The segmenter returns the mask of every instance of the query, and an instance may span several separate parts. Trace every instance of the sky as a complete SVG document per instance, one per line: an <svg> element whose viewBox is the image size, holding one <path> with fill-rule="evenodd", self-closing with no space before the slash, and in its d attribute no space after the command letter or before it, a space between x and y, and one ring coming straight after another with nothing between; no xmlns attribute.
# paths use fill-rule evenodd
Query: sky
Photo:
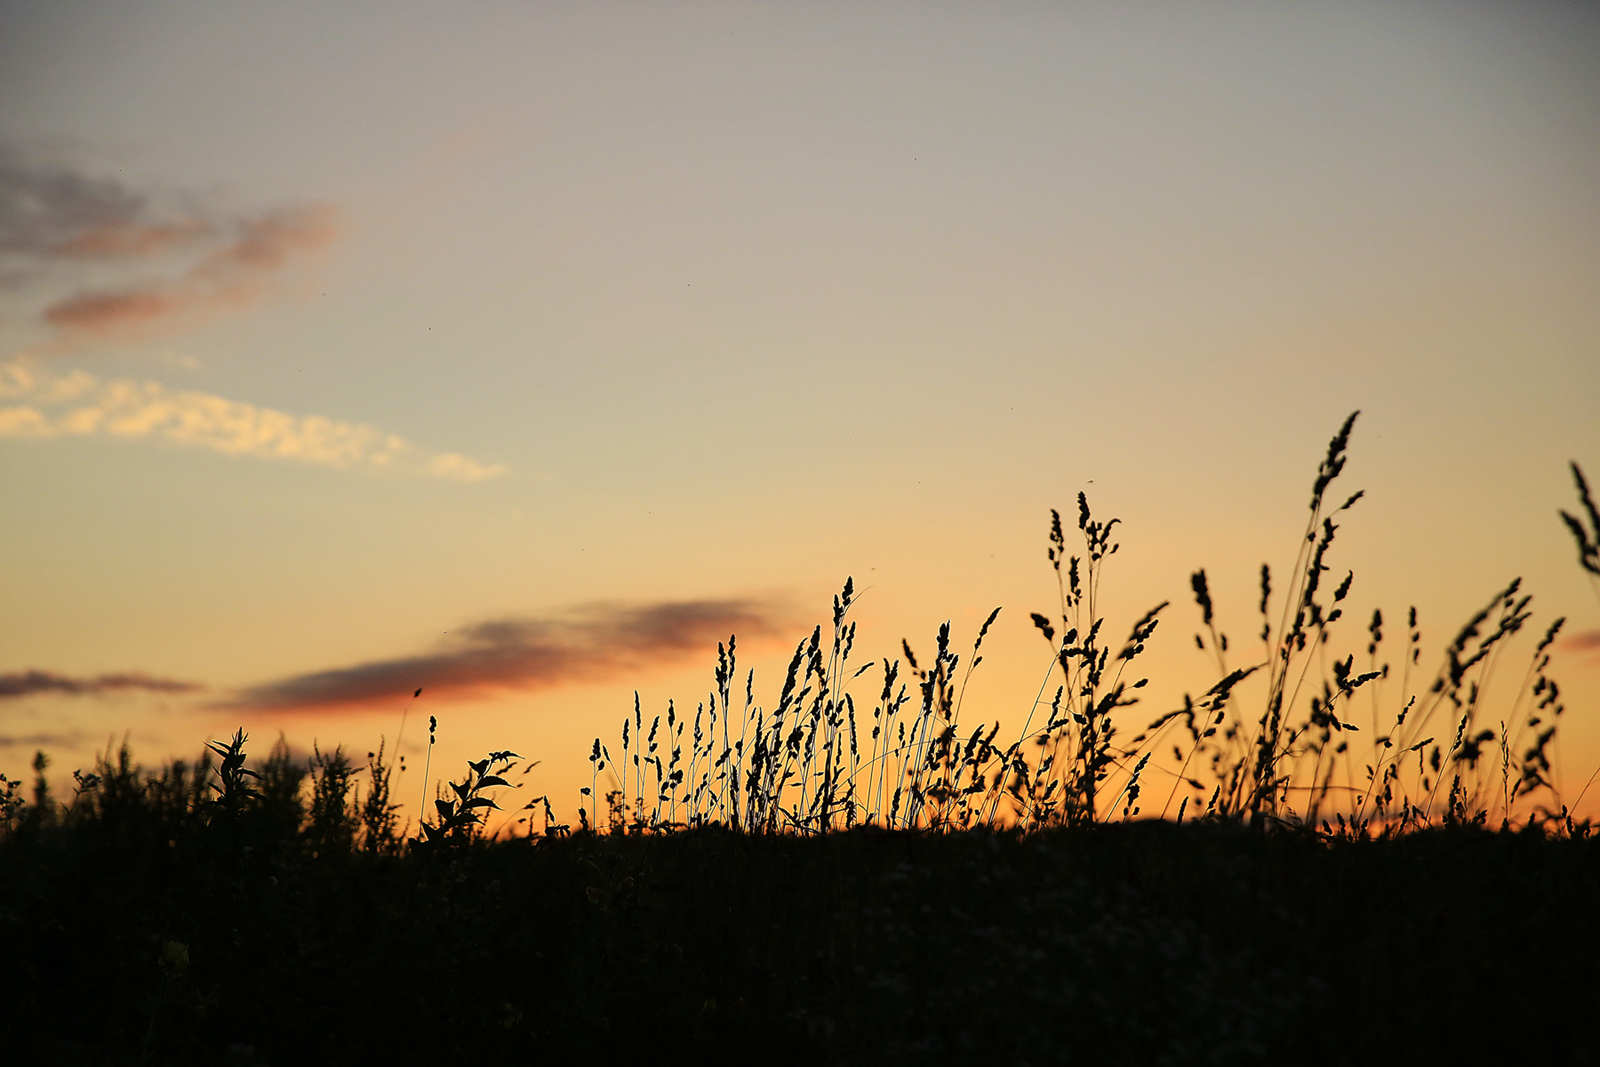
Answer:
<svg viewBox="0 0 1600 1067"><path fill-rule="evenodd" d="M151 767L244 727L259 752L281 735L294 750L401 748L411 792L495 748L542 762L524 781L572 817L593 737L614 738L637 693L648 714L706 699L720 641L735 632L759 699L774 703L789 654L853 576L864 660L925 648L948 619L958 648L1001 606L963 716L1019 724L1052 657L1028 615L1056 610L1055 576L1045 556L1050 508L1122 519L1103 594L1112 631L1170 599L1143 665L1152 680L1134 718L1152 717L1214 681L1188 582L1206 567L1224 630L1254 631L1259 566L1291 567L1316 466L1344 418L1360 410L1340 488L1367 494L1345 517L1330 562L1355 574L1346 643L1363 648L1369 613L1418 607L1425 656L1436 662L1462 622L1516 576L1534 596L1532 629L1568 618L1551 665L1566 704L1558 770L1570 801L1600 762L1600 602L1557 511L1578 508L1569 461L1600 473L1600 12L1583 3L540 3L90 3L0 4L0 725L0 770L17 778L43 748L59 781L124 740Z"/></svg>

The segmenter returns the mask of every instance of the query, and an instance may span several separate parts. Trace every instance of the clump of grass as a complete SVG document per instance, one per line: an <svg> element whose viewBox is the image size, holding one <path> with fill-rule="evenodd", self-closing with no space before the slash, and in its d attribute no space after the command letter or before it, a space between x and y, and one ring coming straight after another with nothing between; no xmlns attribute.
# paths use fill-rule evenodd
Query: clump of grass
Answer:
<svg viewBox="0 0 1600 1067"><path fill-rule="evenodd" d="M358 811L351 802L355 768L340 746L326 754L314 743L312 756L308 770L312 785L312 790L306 834L313 849L319 854L347 853L352 849L359 826Z"/></svg>
<svg viewBox="0 0 1600 1067"><path fill-rule="evenodd" d="M1226 671L1227 636L1216 633L1204 570L1194 576L1193 589L1223 679L1198 702L1186 701L1183 718L1192 746L1180 765L1180 778L1198 754L1208 764L1215 784L1207 812L1314 827L1342 835L1386 833L1440 823L1511 821L1520 802L1536 800L1521 817L1539 822L1566 816L1551 774L1550 752L1562 706L1556 683L1548 676L1549 649L1565 622L1556 618L1538 643L1509 708L1496 720L1490 719L1483 700L1510 641L1532 617L1519 578L1510 582L1459 630L1436 673L1426 680L1416 677L1422 639L1415 607L1411 607L1396 700L1386 705L1379 692L1394 681L1393 663L1382 657L1384 617L1375 609L1368 624L1367 661L1360 670L1353 653L1328 661L1328 649L1355 576L1348 572L1326 599L1322 576L1339 526L1332 520L1362 498L1358 491L1328 515L1321 514L1326 492L1342 471L1353 415L1334 438L1314 484L1311 513L1290 591L1275 627L1269 613L1272 580L1267 565L1261 568L1262 659L1240 670ZM1249 675L1264 668L1269 679L1260 713L1251 721L1234 689ZM1366 687L1372 693L1365 727L1356 725L1355 692ZM1370 732L1367 745L1358 744L1363 727Z"/></svg>
<svg viewBox="0 0 1600 1067"><path fill-rule="evenodd" d="M1364 493L1334 493L1345 469L1356 413L1331 438L1313 481L1306 525L1279 600L1270 566L1260 567L1259 647L1231 648L1218 620L1207 571L1196 570L1189 583L1202 623L1194 642L1214 659L1218 680L1125 739L1127 722L1149 681L1137 669L1170 603L1164 601L1135 619L1120 642L1112 641L1100 601L1120 519L1100 520L1078 493L1075 548L1059 511L1051 510L1047 552L1059 598L1054 612L1030 615L1051 652L1036 697L1011 741L1001 742L999 718L963 723L964 695L1000 608L983 620L968 652L958 652L947 621L923 663L904 640L898 657L858 663L853 579L833 599L832 619L796 645L775 705L756 702L754 672L739 669L735 634L718 646L714 686L689 716L672 704L647 720L638 698L621 726L620 760L596 737L590 750L591 784L580 790L579 830L626 835L719 826L749 833L815 835L866 826L897 830L1038 829L1141 817L1150 790L1164 802L1154 815L1244 821L1358 836L1443 824L1565 820L1567 812L1554 783L1553 744L1563 706L1548 667L1562 619L1548 626L1508 707L1493 713L1484 702L1512 638L1530 621L1530 597L1512 580L1460 629L1431 678L1419 673L1422 635L1413 606L1398 671L1387 656L1381 609L1366 624L1366 662L1333 652L1356 576L1331 579L1340 524ZM214 741L192 770L180 762L142 783L123 752L86 777L67 811L93 808L112 826L121 808L152 813L165 825L275 820L269 834L282 838L306 826L314 851L403 849L384 744L368 754L368 789L362 798L341 749L299 766L281 743L258 769L247 768L241 730L228 742ZM479 836L517 754L503 750L473 763L420 824L414 843L458 842ZM1587 522L1563 511L1587 572L1600 576L1600 521L1580 468L1572 467ZM36 797L31 817L15 782L0 778L0 818L8 828L53 809ZM544 819L545 835L566 833L544 796ZM429 716L429 765L438 722Z"/></svg>
<svg viewBox="0 0 1600 1067"><path fill-rule="evenodd" d="M1126 742L1122 726L1148 680L1135 670L1170 602L1158 604L1133 622L1121 644L1110 644L1098 597L1120 519L1099 520L1081 492L1076 520L1082 555L1070 549L1060 513L1052 509L1047 552L1060 598L1055 614L1032 613L1032 622L1052 648L1049 670L1015 741L998 745L999 721L961 725L962 697L998 608L980 626L964 671L946 622L925 668L904 641L901 658L854 666L853 580L834 599L832 627L819 626L795 648L776 707L755 703L753 672L739 677L733 636L719 647L714 688L688 721L673 704L647 722L638 701L622 725L620 763L598 737L590 750L591 786L581 789L580 828L599 830L600 774L608 774L606 830L640 834L716 824L753 833L822 833L867 825L892 829L1041 828L1138 817L1152 778L1170 778L1160 814L1186 818L1192 803L1201 817L1365 835L1446 823L1565 819L1549 763L1561 704L1547 654L1563 623L1558 618L1541 639L1508 710L1492 726L1483 699L1506 646L1531 618L1519 580L1506 585L1456 634L1437 673L1420 689L1412 680L1422 640L1412 608L1398 708L1383 712L1377 691L1391 676L1391 663L1380 660L1384 617L1376 610L1368 627L1368 662L1329 655L1356 577L1329 580L1341 520L1365 495L1336 496L1357 415L1351 414L1332 437L1313 481L1306 527L1277 613L1270 566L1260 568L1260 652L1233 667L1203 568L1190 578L1204 633L1194 640L1214 657L1219 678L1205 693L1158 717ZM1600 549L1580 521L1563 512L1587 569ZM859 706L850 685L874 670L882 681L874 701ZM1372 692L1371 722L1357 726L1357 695ZM1581 498L1597 531L1600 523L1575 464ZM1360 763L1353 740L1366 729L1371 740Z"/></svg>
<svg viewBox="0 0 1600 1067"><path fill-rule="evenodd" d="M282 737L254 767L247 751L249 737L240 729L228 741L209 740L197 760L175 759L157 770L146 770L135 763L126 742L100 756L91 771L74 770L74 795L64 803L55 802L43 777L47 759L36 755L32 802L24 798L23 783L0 775L0 839L54 829L70 835L89 835L108 845L141 842L164 850L211 847L265 851L288 849L314 856L355 853L395 854L405 847L389 788L392 768L385 759L385 745L368 754L368 788L362 793L356 768L340 747L326 753L315 745L309 761L295 760Z"/></svg>
<svg viewBox="0 0 1600 1067"><path fill-rule="evenodd" d="M362 840L368 850L383 853L395 852L401 847L403 839L398 828L398 805L391 798L391 780L394 764L385 762L385 741L381 740L376 752L368 751L369 786L366 796L358 801L358 821L361 828ZM403 756L399 766L404 771Z"/></svg>
<svg viewBox="0 0 1600 1067"><path fill-rule="evenodd" d="M821 625L796 646L775 708L755 703L753 671L739 677L735 636L719 646L715 686L691 718L679 715L675 703L646 722L636 694L633 714L622 722L620 763L598 737L591 748L592 785L581 790L580 827L599 826L589 806L599 798L599 774L609 772L614 788L607 791L608 827L613 832L647 832L720 825L755 833L815 833L867 824L899 828L974 821L974 771L994 761L993 730L976 729L963 743L956 733L961 702L953 680L961 658L950 650L949 624L941 628L934 661L920 671L908 645L905 650L911 669L903 680L899 661L882 663L882 686L868 716L848 686L878 664L852 665L856 627L847 617L856 597L852 579L834 599L832 630L825 644ZM983 625L973 649L974 664L998 608ZM913 706L910 684L916 684L921 699Z"/></svg>

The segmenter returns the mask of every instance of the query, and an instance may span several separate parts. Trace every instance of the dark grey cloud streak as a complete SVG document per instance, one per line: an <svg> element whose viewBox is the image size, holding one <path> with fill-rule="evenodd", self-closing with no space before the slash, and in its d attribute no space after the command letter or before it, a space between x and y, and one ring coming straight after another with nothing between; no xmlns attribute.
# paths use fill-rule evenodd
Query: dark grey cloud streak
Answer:
<svg viewBox="0 0 1600 1067"><path fill-rule="evenodd" d="M337 213L327 205L281 207L251 216L231 217L192 201L160 205L115 179L87 174L66 166L29 160L9 146L0 145L0 287L14 288L50 274L55 268L97 264L162 263L166 269L155 275L107 288L80 289L50 302L41 318L57 331L77 335L140 334L257 301L269 292L271 279L291 260L329 243L338 233Z"/></svg>
<svg viewBox="0 0 1600 1067"><path fill-rule="evenodd" d="M778 605L754 600L701 600L637 606L589 605L557 617L494 620L478 623L451 635L438 651L288 677L249 688L220 707L256 709L311 710L368 708L387 711L418 687L439 696L471 696L509 690L533 690L567 683L600 680L662 664L714 653L716 643L735 633L742 639L772 638L788 628Z"/></svg>
<svg viewBox="0 0 1600 1067"><path fill-rule="evenodd" d="M173 693L195 692L206 688L201 684L153 677L140 672L104 674L93 677L76 678L40 670L0 674L0 699L21 697L42 693L58 693L70 695L93 695L116 691L133 690Z"/></svg>
<svg viewBox="0 0 1600 1067"><path fill-rule="evenodd" d="M41 257L63 254L75 239L88 232L108 228L125 228L133 225L145 211L145 199L112 180L90 178L63 167L29 164L13 149L0 145L0 252Z"/></svg>
<svg viewBox="0 0 1600 1067"><path fill-rule="evenodd" d="M0 144L0 255L15 257L30 275L52 260L96 260L144 257L207 238L216 232L216 225L189 211L164 219L158 217L148 198L113 179L88 175L64 166L29 161L14 149Z"/></svg>
<svg viewBox="0 0 1600 1067"><path fill-rule="evenodd" d="M87 740L87 735L80 731L68 732L43 732L25 735L0 734L0 749L32 748L38 750L74 748L84 745Z"/></svg>

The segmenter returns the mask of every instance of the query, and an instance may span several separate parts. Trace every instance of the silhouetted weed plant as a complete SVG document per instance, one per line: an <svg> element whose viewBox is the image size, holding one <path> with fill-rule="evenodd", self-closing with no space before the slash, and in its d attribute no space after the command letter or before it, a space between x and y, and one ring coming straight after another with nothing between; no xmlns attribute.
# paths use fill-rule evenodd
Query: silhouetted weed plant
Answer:
<svg viewBox="0 0 1600 1067"><path fill-rule="evenodd" d="M403 840L398 827L398 804L391 800L391 780L394 764L385 762L385 742L381 741L377 751L368 753L369 787L366 796L358 801L358 821L366 848L372 851L383 852L399 851Z"/></svg>
<svg viewBox="0 0 1600 1067"><path fill-rule="evenodd" d="M318 853L348 852L353 847L360 824L359 809L350 800L355 769L339 746L330 753L324 753L314 744L309 770L312 787L306 835L310 846Z"/></svg>
<svg viewBox="0 0 1600 1067"><path fill-rule="evenodd" d="M436 822L422 822L423 835L414 843L426 846L437 846L448 843L470 842L482 829L490 810L500 810L499 805L482 791L490 788L511 786L502 775L511 769L519 754L509 751L497 751L480 760L468 762L468 771L461 781L449 783L452 795L437 797L434 802L437 816Z"/></svg>

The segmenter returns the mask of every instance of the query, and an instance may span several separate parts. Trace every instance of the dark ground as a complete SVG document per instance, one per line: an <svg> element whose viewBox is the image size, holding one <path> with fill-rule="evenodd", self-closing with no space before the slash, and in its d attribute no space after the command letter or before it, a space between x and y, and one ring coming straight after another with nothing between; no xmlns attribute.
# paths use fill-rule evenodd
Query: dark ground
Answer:
<svg viewBox="0 0 1600 1067"><path fill-rule="evenodd" d="M1600 843L1473 830L1428 831L1389 841L1341 843L1213 825L1142 824L1008 836L977 832L944 836L859 831L822 838L754 838L717 831L477 845L399 857L336 849L319 856L294 834L240 833L212 825L166 840L103 825L17 834L0 845L0 1047L27 1053L10 1063L461 1063L608 1062L1136 1064L1584 1063L1600 1053Z"/></svg>

